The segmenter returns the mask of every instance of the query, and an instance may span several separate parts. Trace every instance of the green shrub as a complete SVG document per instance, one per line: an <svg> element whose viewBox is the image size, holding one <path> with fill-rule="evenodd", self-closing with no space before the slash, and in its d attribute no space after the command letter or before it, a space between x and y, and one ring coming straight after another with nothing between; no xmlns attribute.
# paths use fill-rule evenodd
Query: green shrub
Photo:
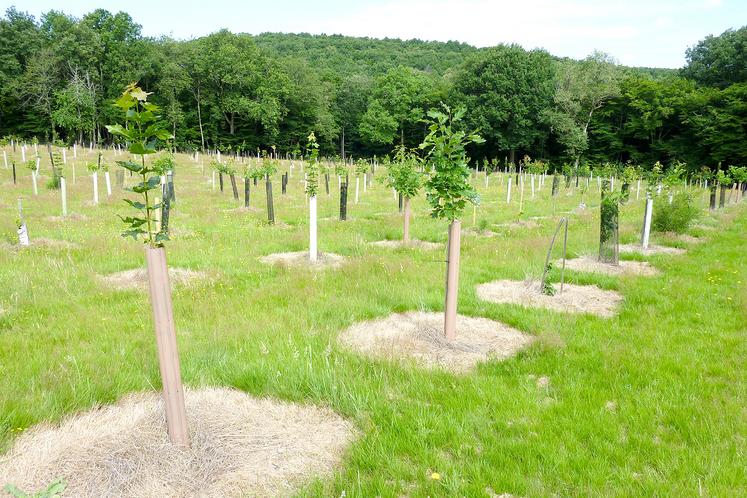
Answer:
<svg viewBox="0 0 747 498"><path fill-rule="evenodd" d="M698 216L699 210L694 204L694 200L690 194L686 192L680 192L674 195L673 200L671 204L665 201L654 204L653 221L652 219L653 230L659 232L667 232L684 233L690 225Z"/></svg>

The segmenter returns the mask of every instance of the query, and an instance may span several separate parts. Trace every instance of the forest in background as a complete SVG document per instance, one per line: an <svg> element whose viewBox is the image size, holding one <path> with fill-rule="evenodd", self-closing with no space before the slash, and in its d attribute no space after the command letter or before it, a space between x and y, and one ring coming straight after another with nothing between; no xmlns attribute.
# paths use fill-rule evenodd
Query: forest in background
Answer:
<svg viewBox="0 0 747 498"><path fill-rule="evenodd" d="M184 150L207 149L249 153L274 149L282 153L301 153L310 130L315 132L324 154L354 156L386 155L399 142L413 148L422 142L426 130L422 118L441 103L466 107L465 125L478 130L486 141L471 148L472 157L516 161L525 155L545 160L555 168L565 164L632 163L647 168L656 163L684 162L690 170L747 163L747 26L705 38L686 51L687 66L679 70L619 66L610 56L596 51L581 61L555 57L543 50L526 50L515 44L479 49L463 43L300 34L266 33L254 36L222 30L190 41L143 37L140 27L129 14L98 9L78 19L54 10L37 19L11 6L0 21L0 137L43 141L112 143L104 125L118 121L113 103L127 83L136 81L154 95L174 135L176 147Z"/></svg>

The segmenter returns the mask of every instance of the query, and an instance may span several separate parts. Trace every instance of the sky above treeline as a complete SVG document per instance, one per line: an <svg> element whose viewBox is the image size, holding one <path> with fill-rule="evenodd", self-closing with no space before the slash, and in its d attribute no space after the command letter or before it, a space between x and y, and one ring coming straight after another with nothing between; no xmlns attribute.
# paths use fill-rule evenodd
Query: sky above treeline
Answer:
<svg viewBox="0 0 747 498"><path fill-rule="evenodd" d="M544 48L553 55L582 58L596 49L606 52L624 65L675 68L685 64L685 50L710 34L717 35L730 28L738 28L747 23L747 0L572 0L564 1L542 0L319 0L315 2L296 0L281 1L191 0L130 0L126 2L104 2L93 0L69 0L62 3L52 0L25 0L15 3L17 8L38 17L49 10L59 10L78 17L97 8L104 8L113 12L125 10L143 27L143 35L156 37L166 35L179 39L196 38L224 28L239 33L284 32L396 38L464 42L480 47L491 46L501 43L517 43L527 49Z"/></svg>

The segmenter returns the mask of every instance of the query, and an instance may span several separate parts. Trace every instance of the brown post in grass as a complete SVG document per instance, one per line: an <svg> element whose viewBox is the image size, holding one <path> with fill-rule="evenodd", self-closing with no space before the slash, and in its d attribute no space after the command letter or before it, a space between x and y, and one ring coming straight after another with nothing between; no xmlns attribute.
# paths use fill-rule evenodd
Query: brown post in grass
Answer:
<svg viewBox="0 0 747 498"><path fill-rule="evenodd" d="M456 337L456 321L460 250L461 220L453 220L449 226L448 235L447 263L446 284L445 309L444 334L447 340L454 340Z"/></svg>
<svg viewBox="0 0 747 498"><path fill-rule="evenodd" d="M146 255L151 303L152 306L163 391L164 404L167 427L170 440L175 446L189 447L190 443L186 419L186 414L183 389L181 379L179 358L178 354L165 249L146 247Z"/></svg>
<svg viewBox="0 0 747 498"><path fill-rule="evenodd" d="M406 197L404 199L404 220L403 239L403 243L407 246L410 242L410 216L411 212L410 205L410 199Z"/></svg>

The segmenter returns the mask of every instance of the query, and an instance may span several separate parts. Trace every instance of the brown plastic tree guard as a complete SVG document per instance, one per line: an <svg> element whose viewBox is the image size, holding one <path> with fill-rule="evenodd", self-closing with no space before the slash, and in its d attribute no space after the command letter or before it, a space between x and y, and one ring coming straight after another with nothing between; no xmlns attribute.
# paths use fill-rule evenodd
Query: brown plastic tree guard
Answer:
<svg viewBox="0 0 747 498"><path fill-rule="evenodd" d="M461 220L453 220L449 226L448 235L447 264L445 305L445 312L444 333L447 340L454 340L456 337L456 323L457 305L460 249Z"/></svg>
<svg viewBox="0 0 747 498"><path fill-rule="evenodd" d="M165 250L161 248L154 248L145 248L149 282L150 297L153 313L156 336L160 370L162 381L165 412L167 427L170 440L174 445L186 447L190 445L186 419L186 414L177 344Z"/></svg>

